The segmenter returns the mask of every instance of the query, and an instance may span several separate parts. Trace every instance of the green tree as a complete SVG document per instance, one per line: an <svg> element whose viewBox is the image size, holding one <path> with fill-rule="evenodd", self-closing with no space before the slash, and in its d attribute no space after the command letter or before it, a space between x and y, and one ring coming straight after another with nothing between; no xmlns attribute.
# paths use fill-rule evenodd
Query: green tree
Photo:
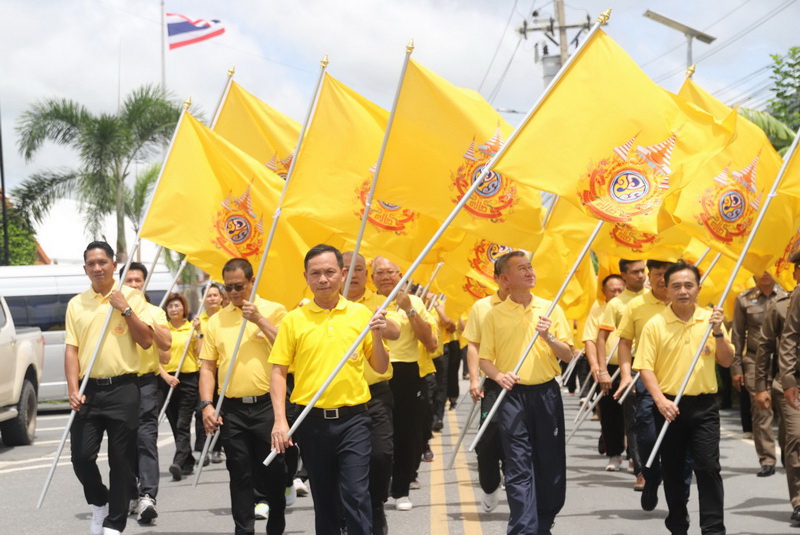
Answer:
<svg viewBox="0 0 800 535"><path fill-rule="evenodd" d="M33 265L36 261L36 252L37 244L33 230L19 211L12 206L8 202L6 203L9 239L9 265ZM4 241L4 230L2 224L2 219L0 219L0 262L4 262L5 258Z"/></svg>
<svg viewBox="0 0 800 535"><path fill-rule="evenodd" d="M777 54L771 56L773 61L771 78L774 83L774 98L769 101L768 110L772 115L786 124L790 129L797 131L800 126L800 46L795 46L790 48L786 54L782 56Z"/></svg>
<svg viewBox="0 0 800 535"><path fill-rule="evenodd" d="M96 116L79 103L64 99L49 99L35 105L21 117L17 127L19 152L30 162L44 143L48 141L73 149L79 157L79 164L76 168L44 171L30 176L13 192L19 208L30 220L40 222L45 216L56 200L69 197L79 201L91 237L98 237L102 218L113 214L116 218L117 239L116 248L121 262L127 258L127 244L125 236L125 220L135 187L130 189L126 183L134 164L148 161L161 152L171 136L180 114L180 106L169 99L167 94L158 86L144 86L130 93L115 114L103 113Z"/></svg>
<svg viewBox="0 0 800 535"><path fill-rule="evenodd" d="M787 150L793 139L795 134L790 127L779 119L767 112L748 108L739 108L738 113L762 129L765 133L775 149L782 155Z"/></svg>

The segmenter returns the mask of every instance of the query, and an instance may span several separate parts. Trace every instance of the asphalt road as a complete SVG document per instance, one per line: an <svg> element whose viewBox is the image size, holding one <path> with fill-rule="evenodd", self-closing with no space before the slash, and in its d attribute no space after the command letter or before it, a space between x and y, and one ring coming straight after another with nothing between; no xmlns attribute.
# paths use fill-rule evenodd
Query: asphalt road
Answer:
<svg viewBox="0 0 800 535"><path fill-rule="evenodd" d="M67 413L40 413L36 442L34 446L12 448L0 447L0 534L88 534L90 515L79 484L72 471L67 445L41 510L35 508L67 418ZM470 403L465 402L447 413L443 433L437 433L431 446L436 456L432 463L422 463L420 471L421 490L412 491L413 511L396 512L391 502L386 506L390 533L489 535L505 534L508 509L504 495L496 511L489 514L479 512L475 454L466 452L471 431L451 470L444 468L463 424L466 420ZM580 534L636 535L667 532L662 521L667 513L662 491L658 507L653 512L643 512L639 506L640 494L632 491L634 476L625 472L609 473L604 471L605 459L597 453L598 421L587 421L567 447L568 484L566 504L556 522L555 535ZM752 440L743 440L736 411L723 411L721 451L725 492L725 518L728 534L800 534L800 528L791 528L788 520L791 509L788 499L785 473L781 467L773 477L756 478L758 464ZM159 517L155 525L143 527L131 519L125 532L135 534L216 534L233 533L225 464L211 465L204 470L198 487L192 487L193 478L173 483L167 469L175 447L167 424L163 423L159 435L162 475L158 504ZM313 506L311 497L299 498L287 512L287 534L313 533ZM697 493L693 485L689 508L692 526L689 533L699 533ZM564 394L566 427L569 433L577 406L577 398ZM101 472L107 474L107 457L101 454ZM257 522L257 533L265 533L265 521ZM466 382L462 382L462 392L466 391Z"/></svg>

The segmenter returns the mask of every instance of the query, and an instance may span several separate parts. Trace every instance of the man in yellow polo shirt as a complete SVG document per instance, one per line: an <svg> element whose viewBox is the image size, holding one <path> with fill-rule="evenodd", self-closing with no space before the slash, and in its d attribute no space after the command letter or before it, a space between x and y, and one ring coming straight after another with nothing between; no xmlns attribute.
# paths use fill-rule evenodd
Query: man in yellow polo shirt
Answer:
<svg viewBox="0 0 800 535"><path fill-rule="evenodd" d="M563 406L560 389L554 378L562 373L558 360L569 362L572 357L572 330L562 309L556 305L550 317L545 316L551 302L535 296L531 292L536 282L536 274L523 251L514 251L501 256L495 264L503 284L508 285L509 297L489 311L485 318L481 334L480 351L480 367L487 376L509 392L497 411L497 415L505 457L506 490L510 511L507 533L549 535L556 516L564 505L566 489L566 462ZM513 371L528 344L536 332L539 336L517 375Z"/></svg>
<svg viewBox="0 0 800 535"><path fill-rule="evenodd" d="M275 410L275 422L272 432L272 447L281 454L292 442L288 436L289 427L285 410L286 381L289 369L293 370L296 379L290 400L301 408L308 404L367 325L371 330L322 394L297 431L296 437L301 446L301 454L309 476L314 504L316 534L340 534L340 510L349 535L370 535L372 531L372 511L369 493L369 473L371 446L371 422L366 408L370 395L363 368L368 364L378 374L386 373L389 363L388 351L381 336L386 324L385 313L374 313L361 304L351 302L340 295L344 263L341 253L332 246L321 244L309 250L304 259L304 276L314 297L310 302L286 315L270 356L273 366L271 395Z"/></svg>
<svg viewBox="0 0 800 535"><path fill-rule="evenodd" d="M134 484L131 490L130 514L137 514L137 521L143 525L150 524L158 516L156 506L160 475L157 445L158 435L158 417L160 405L163 401L159 393L159 364L165 363L169 358L172 338L167 325L166 315L162 309L148 302L147 307L153 320L154 336L154 344L148 349L137 348L140 356L140 366L138 376L138 384L140 396L139 424L137 437L138 469L138 485ZM147 268L139 262L131 262L124 280L125 285L141 291L147 278Z"/></svg>
<svg viewBox="0 0 800 535"><path fill-rule="evenodd" d="M434 321L421 299L404 291L399 291L387 314L387 318L400 325L400 337L396 340L387 342L394 373L390 381L394 401L393 417L394 431L394 453L391 492L397 510L404 511L412 510L413 505L409 498L410 485L414 478L415 468L423 452L424 406L422 400L424 382L420 374L420 342L431 353L435 351L437 343ZM373 263L373 278L378 294L388 296L403 276L397 265L383 257L376 257Z"/></svg>
<svg viewBox="0 0 800 535"><path fill-rule="evenodd" d="M495 402L501 387L487 376L481 391L480 382L479 353L480 349L482 325L486 316L491 309L505 300L508 295L508 288L501 283L496 262L494 268L494 278L498 285L498 292L478 300L471 307L463 334L467 342L466 354L470 385L470 394L474 403L480 401L481 425ZM489 422L483 435L476 447L479 483L482 491L480 505L483 512L490 513L497 507L499 496L504 457L497 422L493 420Z"/></svg>
<svg viewBox="0 0 800 535"><path fill-rule="evenodd" d="M84 270L91 282L90 289L72 298L67 306L65 326L65 370L70 406L77 414L71 429L71 459L75 473L83 486L85 498L92 507L91 534L96 535L121 533L125 528L129 509L130 490L134 485L134 462L137 452L137 432L140 402L137 375L140 363L137 347L149 348L153 342L152 320L146 310L146 301L140 291L119 284L114 278L116 264L113 250L106 242L96 241L89 244L84 252ZM104 432L108 435L108 451L110 468L108 489L103 483L97 463ZM105 320L112 308L111 320L92 369L88 368L96 347L104 333ZM88 372L89 378L84 394L79 397L80 383Z"/></svg>
<svg viewBox="0 0 800 535"><path fill-rule="evenodd" d="M715 397L717 384L715 363L727 368L733 361L733 346L724 338L722 309L716 307L712 312L696 305L700 287L700 274L695 266L679 261L666 269L665 276L669 306L645 324L639 341L634 368L640 370L642 379L655 404L654 415L659 429L668 420L670 424L660 448L664 490L669 511L665 523L671 534L685 535L690 527L687 506L687 488L684 472L687 453L691 451L700 504L700 524L703 535L725 535L723 489L719 460L720 420ZM709 337L678 406L674 401L710 322L713 336Z"/></svg>
<svg viewBox="0 0 800 535"><path fill-rule="evenodd" d="M372 507L372 535L382 535L388 531L384 508L384 504L388 500L393 461L393 420L392 416L393 398L389 382L392 375L391 363L384 374L377 374L367 362L364 367L365 375L369 387L371 398L368 404L368 412L372 421L372 448L370 464L369 489ZM385 299L366 287L367 269L365 258L359 254L357 258L347 296L350 301L363 304L371 311L377 310ZM399 336L399 326L389 319L382 336L387 340L396 340ZM346 277L352 258L352 252L343 252L344 267L343 278Z"/></svg>
<svg viewBox="0 0 800 535"><path fill-rule="evenodd" d="M270 451L270 432L275 418L270 397L271 365L268 360L278 329L287 310L282 305L258 297L252 302L248 301L255 280L251 264L246 259L236 258L228 261L222 271L225 290L230 297L230 303L209 319L202 345L199 389L200 401L206 433L210 435L220 426L230 480L231 509L237 535L254 534L256 491L268 501L270 509L267 525L267 535L281 535L285 528L285 506L286 469L282 455L267 468L261 463ZM225 396L220 417L214 422L215 407L212 400L216 377L220 387L224 383L243 320L247 322Z"/></svg>

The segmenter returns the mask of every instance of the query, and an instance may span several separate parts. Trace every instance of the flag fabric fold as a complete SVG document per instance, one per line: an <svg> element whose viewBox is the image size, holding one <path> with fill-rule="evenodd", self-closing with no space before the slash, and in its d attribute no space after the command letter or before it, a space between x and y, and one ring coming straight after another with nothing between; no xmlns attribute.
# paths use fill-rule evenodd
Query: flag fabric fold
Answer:
<svg viewBox="0 0 800 535"><path fill-rule="evenodd" d="M210 39L223 34L226 30L219 20L215 19L210 20L200 19L193 20L184 15L173 13L166 13L167 30L169 49L171 50Z"/></svg>

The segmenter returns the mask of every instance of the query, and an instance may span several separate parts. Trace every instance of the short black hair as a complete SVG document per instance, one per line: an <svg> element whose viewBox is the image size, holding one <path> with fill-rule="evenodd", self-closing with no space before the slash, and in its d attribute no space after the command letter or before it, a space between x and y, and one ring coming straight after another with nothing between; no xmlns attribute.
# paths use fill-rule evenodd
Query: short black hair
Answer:
<svg viewBox="0 0 800 535"><path fill-rule="evenodd" d="M615 279L621 281L624 286L625 282L624 279L618 274L611 274L607 276L602 280L602 282L601 286L604 290L608 282Z"/></svg>
<svg viewBox="0 0 800 535"><path fill-rule="evenodd" d="M795 265L800 264L800 250L798 250L791 254L788 259L790 263L797 264Z"/></svg>
<svg viewBox="0 0 800 535"><path fill-rule="evenodd" d="M228 272L232 272L238 270L242 270L247 280L251 280L254 274L252 266L248 260L243 258L234 258L227 261L222 270L223 276L224 278L224 273Z"/></svg>
<svg viewBox="0 0 800 535"><path fill-rule="evenodd" d="M133 261L130 264L128 271L140 271L145 279L147 279L148 271L146 267L142 263ZM121 269L120 267L119 275L121 278L124 269L124 265Z"/></svg>
<svg viewBox="0 0 800 535"><path fill-rule="evenodd" d="M96 249L100 249L104 251L110 260L115 261L115 254L113 249L107 242L103 241L93 241L88 244L83 254L84 262L85 262L87 257L87 253L91 250Z"/></svg>
<svg viewBox="0 0 800 535"><path fill-rule="evenodd" d="M525 251L518 250L506 253L498 258L497 259L494 264L494 274L497 278L504 270L507 264L511 258L516 257L526 257Z"/></svg>
<svg viewBox="0 0 800 535"><path fill-rule="evenodd" d="M310 259L328 252L334 253L340 270L344 268L344 262L342 253L336 248L327 244L318 244L310 249L305 256L304 261L304 269L307 270Z"/></svg>
<svg viewBox="0 0 800 535"><path fill-rule="evenodd" d="M643 260L636 260L620 259L619 261L619 265L620 273L627 273L628 269L630 265L637 262L641 262Z"/></svg>
<svg viewBox="0 0 800 535"><path fill-rule="evenodd" d="M667 268L673 264L673 262L658 260L649 259L651 260L647 260L646 264L648 271L659 269L663 269Z"/></svg>
<svg viewBox="0 0 800 535"><path fill-rule="evenodd" d="M664 274L665 284L669 285L669 280L671 275L677 272L685 270L689 270L693 272L695 276L697 284L700 284L701 275L699 269L693 264L688 263L681 259L669 266Z"/></svg>

